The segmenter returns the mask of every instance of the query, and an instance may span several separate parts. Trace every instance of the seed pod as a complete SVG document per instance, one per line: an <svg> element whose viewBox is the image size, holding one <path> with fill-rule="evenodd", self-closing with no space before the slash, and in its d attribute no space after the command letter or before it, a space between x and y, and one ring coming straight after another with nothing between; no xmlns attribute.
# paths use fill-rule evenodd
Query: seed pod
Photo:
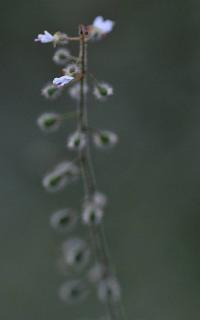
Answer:
<svg viewBox="0 0 200 320"><path fill-rule="evenodd" d="M76 74L80 73L80 68L77 64L73 63L74 64L70 64L64 69L63 70L65 75L73 76L73 78Z"/></svg>
<svg viewBox="0 0 200 320"><path fill-rule="evenodd" d="M70 52L68 52L70 51L64 48L60 48L54 53L53 60L56 64L63 66L67 64L66 63L70 60L71 56Z"/></svg>
<svg viewBox="0 0 200 320"><path fill-rule="evenodd" d="M80 270L86 266L88 264L90 256L90 251L85 241L81 239L77 238L73 238L68 240L63 244L62 249L63 255L65 263L70 267Z"/></svg>
<svg viewBox="0 0 200 320"><path fill-rule="evenodd" d="M85 282L81 280L71 280L65 283L61 286L59 291L59 295L62 300L67 303L76 303L80 302L86 298L88 296L89 290Z"/></svg>
<svg viewBox="0 0 200 320"><path fill-rule="evenodd" d="M93 203L88 203L85 207L82 214L82 220L84 224L89 225L97 225L101 223L103 216L103 212L101 208L97 206Z"/></svg>
<svg viewBox="0 0 200 320"><path fill-rule="evenodd" d="M62 92L62 88L60 88L55 85L51 83L50 83L46 85L45 85L41 91L42 96L43 96L47 99L51 100L55 100L61 93Z"/></svg>
<svg viewBox="0 0 200 320"><path fill-rule="evenodd" d="M74 227L77 221L77 217L75 211L71 209L67 208L66 209L62 209L54 213L53 214L50 219L50 223L52 227L53 228L59 232L63 233L71 231Z"/></svg>
<svg viewBox="0 0 200 320"><path fill-rule="evenodd" d="M76 132L71 134L68 138L67 143L67 147L72 150L80 150L84 148L86 144L86 138L85 134L77 131Z"/></svg>
<svg viewBox="0 0 200 320"><path fill-rule="evenodd" d="M40 116L37 120L37 123L40 129L48 133L56 131L60 126L62 122L62 117L57 113L49 112L51 113L45 113Z"/></svg>
<svg viewBox="0 0 200 320"><path fill-rule="evenodd" d="M79 170L77 166L76 166L71 162L65 161L56 166L56 168L50 173L46 175L43 179L42 183L45 189L50 192L56 192L63 189L65 186L76 179L79 173Z"/></svg>
<svg viewBox="0 0 200 320"><path fill-rule="evenodd" d="M96 98L97 99L102 101L106 100L107 97L113 95L113 90L112 86L104 82L100 83L97 83L99 84L95 85L93 93Z"/></svg>
<svg viewBox="0 0 200 320"><path fill-rule="evenodd" d="M113 277L109 277L102 280L98 283L97 290L97 294L100 301L103 302L110 301L114 303L118 302L120 299L121 294L120 289L120 287L118 281Z"/></svg>
<svg viewBox="0 0 200 320"><path fill-rule="evenodd" d="M112 147L118 142L118 138L116 134L112 132L105 130L103 131L98 131L94 133L93 138L94 144L98 147L103 148L107 148Z"/></svg>

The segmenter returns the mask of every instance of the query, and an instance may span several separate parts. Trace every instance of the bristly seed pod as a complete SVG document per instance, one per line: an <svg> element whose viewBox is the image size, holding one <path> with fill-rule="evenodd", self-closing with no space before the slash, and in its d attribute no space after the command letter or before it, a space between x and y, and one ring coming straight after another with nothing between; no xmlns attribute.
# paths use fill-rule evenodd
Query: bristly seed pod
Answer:
<svg viewBox="0 0 200 320"><path fill-rule="evenodd" d="M99 282L97 286L97 293L98 297L101 302L112 301L110 302L115 303L119 301L121 296L121 293L120 286L116 278L112 277L107 277Z"/></svg>
<svg viewBox="0 0 200 320"><path fill-rule="evenodd" d="M86 144L86 136L85 134L78 131L77 131L73 133L68 137L67 143L67 147L72 150L80 150L84 148Z"/></svg>
<svg viewBox="0 0 200 320"><path fill-rule="evenodd" d="M93 203L88 203L84 208L82 215L82 220L84 224L89 225L97 225L101 223L103 216L103 212L101 208L97 206Z"/></svg>
<svg viewBox="0 0 200 320"><path fill-rule="evenodd" d="M71 59L71 55L69 51L70 50L68 50L64 48L59 48L59 50L58 48L54 54L53 59L53 61L57 64L63 66L65 66L67 62Z"/></svg>
<svg viewBox="0 0 200 320"><path fill-rule="evenodd" d="M114 146L118 141L118 138L116 134L110 131L104 130L103 131L99 131L95 132L93 136L93 140L95 144L97 147L106 148Z"/></svg>
<svg viewBox="0 0 200 320"><path fill-rule="evenodd" d="M76 270L80 270L82 269L88 264L90 256L90 251L87 244L84 240L77 238L72 238L63 243L62 249L64 260L67 266L74 268Z"/></svg>
<svg viewBox="0 0 200 320"><path fill-rule="evenodd" d="M79 169L76 165L71 162L67 161L65 161L56 166L56 168L50 173L46 175L43 179L42 183L45 189L50 192L55 192L61 190L69 183L75 180L79 174Z"/></svg>
<svg viewBox="0 0 200 320"><path fill-rule="evenodd" d="M97 83L99 84L95 85L93 93L95 97L99 100L103 101L106 100L107 97L113 95L113 90L112 86L104 82L100 83Z"/></svg>
<svg viewBox="0 0 200 320"><path fill-rule="evenodd" d="M48 133L56 131L60 126L62 122L62 118L60 114L52 112L47 113L49 112L43 114L37 119L37 123L39 127L42 131L44 131Z"/></svg>
<svg viewBox="0 0 200 320"><path fill-rule="evenodd" d="M73 63L74 64L69 64L67 67L63 69L64 74L66 75L73 76L73 77L78 74L80 73L80 68L77 64Z"/></svg>
<svg viewBox="0 0 200 320"><path fill-rule="evenodd" d="M62 300L67 303L73 303L80 302L86 298L88 296L89 290L86 284L83 280L71 280L65 283L61 286L59 291L59 295Z"/></svg>
<svg viewBox="0 0 200 320"><path fill-rule="evenodd" d="M76 224L77 220L77 216L74 210L67 208L66 209L62 209L52 214L51 218L50 219L50 223L52 227L53 228L57 231L61 233L65 233L71 231L74 227Z"/></svg>
<svg viewBox="0 0 200 320"><path fill-rule="evenodd" d="M54 100L61 94L62 88L60 88L55 85L51 83L47 83L49 84L45 85L41 91L42 97L43 95L46 99L53 100Z"/></svg>

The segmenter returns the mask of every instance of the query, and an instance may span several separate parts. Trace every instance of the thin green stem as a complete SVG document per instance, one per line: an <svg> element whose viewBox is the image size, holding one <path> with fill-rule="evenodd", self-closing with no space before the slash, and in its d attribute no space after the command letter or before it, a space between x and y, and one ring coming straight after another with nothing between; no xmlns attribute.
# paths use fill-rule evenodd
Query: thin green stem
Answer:
<svg viewBox="0 0 200 320"><path fill-rule="evenodd" d="M91 200L96 190L96 183L91 159L90 144L90 133L88 129L88 125L87 106L86 100L85 87L87 79L87 42L85 38L84 31L84 27L80 26L80 55L81 72L82 76L80 80L80 96L78 112L77 116L78 118L78 130L86 135L86 146L80 150L79 156L80 158L81 170L85 193L85 199ZM109 255L107 246L104 234L103 225L98 226L90 226L89 229L95 257L105 268L105 277L113 274L111 269ZM106 303L108 316L109 320L119 320L123 318L120 308L117 304L108 299Z"/></svg>

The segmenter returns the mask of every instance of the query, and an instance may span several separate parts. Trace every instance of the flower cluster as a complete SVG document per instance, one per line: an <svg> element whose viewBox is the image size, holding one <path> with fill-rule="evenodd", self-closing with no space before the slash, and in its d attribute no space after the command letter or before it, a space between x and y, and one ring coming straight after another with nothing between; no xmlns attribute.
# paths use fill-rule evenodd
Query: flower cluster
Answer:
<svg viewBox="0 0 200 320"><path fill-rule="evenodd" d="M74 151L78 156L73 160L66 160L55 166L53 170L45 175L42 181L43 187L49 192L56 192L63 189L69 184L76 180L81 175L84 183L84 200L80 202L80 209L67 208L69 207L59 209L52 214L50 218L50 225L57 232L63 234L70 234L76 230L75 228L78 223L88 228L89 232L92 237L92 243L74 235L67 238L61 246L61 261L65 269L75 274L85 270L87 275L84 279L78 275L65 281L60 288L59 295L64 302L73 303L77 301L81 301L88 296L90 284L95 285L97 296L101 302L111 304L111 308L115 308L120 299L120 287L116 278L112 273L102 237L101 231L107 203L107 196L97 190L89 156L90 148L90 142L93 142L96 147L103 149L113 147L118 141L117 135L109 130L104 130L92 128L88 126L85 97L90 91L98 101L103 102L113 95L113 89L111 85L106 82L97 80L94 76L87 72L86 43L92 41L99 40L112 31L114 26L114 22L110 20L105 20L100 16L96 17L91 25L85 26L81 25L79 35L75 37L71 37L62 32L57 32L53 34L47 31L37 36L35 41L45 44L52 43L54 47L58 47L53 56L53 62L62 68L62 75L56 77L42 88L42 96L47 99L53 100L59 97L65 89L68 90L69 96L78 103L77 114L77 125L75 131L69 134L66 140L66 148L70 151ZM55 112L46 112L37 119L38 127L43 131L48 133L56 131L64 122L66 115ZM77 41L80 45L80 51L77 57L71 54L70 49L63 47L72 41ZM88 79L86 75L90 76L90 84ZM112 312L109 318L112 320Z"/></svg>

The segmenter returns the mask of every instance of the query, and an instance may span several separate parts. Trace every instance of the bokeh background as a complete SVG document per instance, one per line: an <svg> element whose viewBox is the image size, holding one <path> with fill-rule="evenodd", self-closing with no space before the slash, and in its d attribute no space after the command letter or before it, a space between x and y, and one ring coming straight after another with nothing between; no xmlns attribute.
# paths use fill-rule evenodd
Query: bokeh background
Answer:
<svg viewBox="0 0 200 320"><path fill-rule="evenodd" d="M49 216L56 209L67 205L77 207L82 191L81 184L74 185L57 195L46 194L41 186L41 177L58 162L71 156L65 147L65 138L73 129L75 124L70 119L60 132L49 136L42 134L36 126L36 119L43 111L60 111L73 110L73 103L67 95L52 103L47 102L40 95L40 88L60 71L52 62L53 47L36 44L32 41L38 33L46 29L52 32L60 30L72 35L77 32L77 25L81 22L89 25L98 14L116 21L115 31L102 42L91 45L89 51L90 68L98 78L113 83L116 95L104 104L92 103L89 110L91 125L116 131L120 137L120 144L110 152L94 151L94 159L99 189L107 193L109 197L109 206L105 220L106 233L112 256L123 290L123 301L127 319L146 320L179 320L198 319L200 315L200 256L199 252L200 232L200 87L200 3L196 0L100 0L64 0L8 0L0 3L0 70L1 146L0 169L1 200L0 247L0 318L5 320L66 319L94 319L103 314L102 308L95 297L90 297L86 302L75 307L63 304L57 296L57 289L65 278L56 271L56 260L62 239L53 233L49 226Z"/></svg>

